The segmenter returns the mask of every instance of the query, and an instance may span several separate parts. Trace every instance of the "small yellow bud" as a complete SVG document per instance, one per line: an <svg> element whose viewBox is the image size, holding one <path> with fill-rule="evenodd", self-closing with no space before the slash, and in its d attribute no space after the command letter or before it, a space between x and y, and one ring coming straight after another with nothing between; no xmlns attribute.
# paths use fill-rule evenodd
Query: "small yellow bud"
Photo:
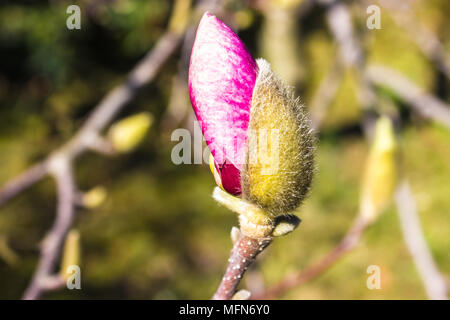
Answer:
<svg viewBox="0 0 450 320"><path fill-rule="evenodd" d="M250 298L251 294L248 290L242 289L244 290L240 290L233 295L232 300L248 300Z"/></svg>
<svg viewBox="0 0 450 320"><path fill-rule="evenodd" d="M291 9L291 10L297 6L298 6L305 0L273 0L270 2L274 5L284 9Z"/></svg>
<svg viewBox="0 0 450 320"><path fill-rule="evenodd" d="M75 265L79 266L80 262L80 236L78 230L71 230L68 234L65 241L62 261L61 265L60 276L66 280L69 275L71 275L66 272L71 265Z"/></svg>
<svg viewBox="0 0 450 320"><path fill-rule="evenodd" d="M97 186L89 191L83 195L82 202L85 207L92 209L96 208L103 204L107 196L107 193L105 188L101 186Z"/></svg>
<svg viewBox="0 0 450 320"><path fill-rule="evenodd" d="M391 201L393 196L397 181L397 145L392 124L390 119L386 117L381 117L376 124L374 138L370 151L365 170L363 180L360 205L360 211L362 215L371 221L375 220L378 214L384 210Z"/></svg>
<svg viewBox="0 0 450 320"><path fill-rule="evenodd" d="M182 33L185 29L189 20L190 16L190 12L191 0L175 0L173 12L169 22L169 30L178 33Z"/></svg>
<svg viewBox="0 0 450 320"><path fill-rule="evenodd" d="M247 9L243 10L241 10L236 12L234 17L236 22L239 27L240 30L249 28L252 24L254 21L254 15L252 11Z"/></svg>
<svg viewBox="0 0 450 320"><path fill-rule="evenodd" d="M143 139L148 131L153 121L152 115L146 112L143 112L138 114L131 116L119 121L112 125L108 133L109 139L114 149L119 152L129 152L136 148Z"/></svg>

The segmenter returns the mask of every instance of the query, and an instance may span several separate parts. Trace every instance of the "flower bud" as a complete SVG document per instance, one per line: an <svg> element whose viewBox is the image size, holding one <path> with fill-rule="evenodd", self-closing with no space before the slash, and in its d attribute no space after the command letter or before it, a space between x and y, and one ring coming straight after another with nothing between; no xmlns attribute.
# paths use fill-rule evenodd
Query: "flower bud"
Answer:
<svg viewBox="0 0 450 320"><path fill-rule="evenodd" d="M297 208L305 197L309 189L314 171L313 159L314 155L314 142L310 122L307 118L305 109L295 97L291 89L273 74L268 62L262 59L257 59L259 70L253 94L250 118L249 131L253 133L249 135L246 161L242 173L242 186L243 198L255 204L263 209L273 217L289 213ZM261 139L261 132L273 133L269 139ZM267 152L259 152L264 149Z"/></svg>
<svg viewBox="0 0 450 320"><path fill-rule="evenodd" d="M189 69L189 92L192 105L206 141L210 149L217 167L217 172L221 177L222 187L230 193L236 195L241 194L240 177L240 172L243 162L245 151L252 93L257 73L256 63L239 37L226 25L214 16L206 12L202 18L197 30L195 41L192 50Z"/></svg>
<svg viewBox="0 0 450 320"><path fill-rule="evenodd" d="M101 186L98 186L90 190L83 195L82 200L83 205L87 208L92 209L96 208L103 204L107 196L107 193L105 188Z"/></svg>
<svg viewBox="0 0 450 320"><path fill-rule="evenodd" d="M397 145L391 120L386 117L381 117L376 124L374 138L366 165L362 185L360 205L360 213L370 221L375 220L378 214L391 202L397 182Z"/></svg>
<svg viewBox="0 0 450 320"><path fill-rule="evenodd" d="M250 237L257 238L271 237L276 223L276 217L288 214L297 208L305 197L310 187L313 171L314 140L305 109L294 96L293 91L274 75L268 63L263 58L255 62L243 43L235 33L221 21L208 13L205 13L198 28L191 56L189 71L189 92L194 111L199 122L206 141L211 151L210 167L219 188L215 188L213 196L217 201L238 214L242 233ZM275 235L282 235L294 230L298 223L289 219L280 223ZM240 199L232 195L241 195Z"/></svg>
<svg viewBox="0 0 450 320"><path fill-rule="evenodd" d="M62 278L66 279L70 275L66 272L71 265L79 265L80 261L80 236L78 230L71 230L68 234L65 241L61 266L60 274Z"/></svg>
<svg viewBox="0 0 450 320"><path fill-rule="evenodd" d="M147 133L153 121L153 118L151 114L146 112L144 112L131 116L119 121L112 125L108 133L109 140L116 151L124 153L129 152L136 148L141 142Z"/></svg>

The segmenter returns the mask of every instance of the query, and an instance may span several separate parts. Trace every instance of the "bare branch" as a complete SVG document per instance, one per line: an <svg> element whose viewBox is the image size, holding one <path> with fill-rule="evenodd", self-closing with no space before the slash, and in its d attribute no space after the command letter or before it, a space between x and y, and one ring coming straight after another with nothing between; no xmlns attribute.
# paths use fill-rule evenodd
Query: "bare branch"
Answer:
<svg viewBox="0 0 450 320"><path fill-rule="evenodd" d="M445 279L440 273L434 261L429 248L426 242L421 226L420 219L418 215L413 195L408 182L404 180L397 190L395 198L404 238L408 248L413 258L419 273L422 278L428 297L433 300L447 300L447 285Z"/></svg>
<svg viewBox="0 0 450 320"><path fill-rule="evenodd" d="M0 191L0 207L6 203L12 198L23 191L42 179L47 173L46 161L44 161L33 166L18 176L7 183Z"/></svg>
<svg viewBox="0 0 450 320"><path fill-rule="evenodd" d="M442 124L450 129L450 106L449 106L434 96L426 93L412 82L400 73L396 71L386 67L378 65L370 65L367 70L367 77L375 84L381 86L385 86L392 90L403 100L421 115Z"/></svg>
<svg viewBox="0 0 450 320"><path fill-rule="evenodd" d="M231 252L228 262L228 266L220 285L213 297L214 300L230 300L233 296L246 270L255 260L256 256L268 246L272 242L272 238L263 238L257 239L249 237L245 235L241 235L239 239L235 244Z"/></svg>
<svg viewBox="0 0 450 320"><path fill-rule="evenodd" d="M359 83L358 99L360 107L363 111L367 111L373 109L375 105L376 97L372 84L367 78L364 72L365 57L359 40L355 34L351 14L347 4L343 2L335 0L327 0L318 2L324 2L327 6L326 16L329 27L334 37L339 49L339 55L341 60L346 67L353 69L356 74L357 80ZM370 118L366 115L362 124L366 137L370 137Z"/></svg>
<svg viewBox="0 0 450 320"><path fill-rule="evenodd" d="M56 181L58 192L58 200L56 220L42 243L40 261L30 284L25 293L23 298L27 300L40 298L45 289L43 282L50 277L60 253L61 248L65 238L72 224L74 217L74 199L76 190L73 178L72 168L70 162L63 156L55 157L51 166L52 173Z"/></svg>
<svg viewBox="0 0 450 320"><path fill-rule="evenodd" d="M340 83L342 78L342 68L339 62L336 61L329 72L322 81L320 85L312 99L310 104L312 127L317 131L324 120L329 107L339 88Z"/></svg>
<svg viewBox="0 0 450 320"><path fill-rule="evenodd" d="M445 48L436 35L421 24L413 13L408 3L402 3L391 1L379 0L383 7L389 8L389 14L394 18L394 22L404 30L404 31L416 45L418 49L436 65L438 69L450 79L450 55Z"/></svg>
<svg viewBox="0 0 450 320"><path fill-rule="evenodd" d="M72 160L89 148L95 148L100 133L113 119L116 114L134 97L138 90L154 78L162 66L176 49L183 35L168 31L162 37L155 46L138 64L130 73L125 83L111 90L94 109L81 129L77 132L73 138L59 149L56 153L60 155L64 155L68 160ZM51 162L53 155L50 155L46 160L32 167L16 178L7 183L0 191L0 206L5 204L9 200L32 185L39 181L49 173L47 169L47 163Z"/></svg>

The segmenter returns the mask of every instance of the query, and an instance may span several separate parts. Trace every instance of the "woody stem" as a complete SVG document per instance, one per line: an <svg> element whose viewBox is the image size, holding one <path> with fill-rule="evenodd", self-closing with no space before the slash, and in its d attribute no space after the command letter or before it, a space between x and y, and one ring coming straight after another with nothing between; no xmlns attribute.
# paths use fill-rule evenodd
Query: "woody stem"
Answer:
<svg viewBox="0 0 450 320"><path fill-rule="evenodd" d="M272 237L260 238L252 238L242 233L239 239L235 244L231 251L227 269L222 279L221 284L212 298L214 300L231 300L245 272L248 268L255 260L257 255L265 249L272 241Z"/></svg>

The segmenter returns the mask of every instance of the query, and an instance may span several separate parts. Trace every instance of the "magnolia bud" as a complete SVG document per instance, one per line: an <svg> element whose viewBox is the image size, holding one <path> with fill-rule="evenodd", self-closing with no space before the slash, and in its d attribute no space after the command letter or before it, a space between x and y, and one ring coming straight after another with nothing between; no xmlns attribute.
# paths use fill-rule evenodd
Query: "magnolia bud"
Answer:
<svg viewBox="0 0 450 320"><path fill-rule="evenodd" d="M370 151L365 170L363 180L360 205L360 213L370 221L375 220L377 215L389 204L392 198L397 181L397 147L393 127L390 119L386 117L381 117L376 124L374 138Z"/></svg>
<svg viewBox="0 0 450 320"><path fill-rule="evenodd" d="M148 131L153 121L153 118L151 114L146 112L144 112L131 116L119 121L112 125L108 133L109 139L114 149L119 152L129 152L136 148L143 139Z"/></svg>
<svg viewBox="0 0 450 320"><path fill-rule="evenodd" d="M189 70L189 93L194 110L211 153L210 167L219 188L215 188L213 196L216 200L238 214L242 233L253 238L272 237L277 217L288 214L297 208L305 197L310 186L313 172L314 140L305 109L294 96L293 91L274 75L268 63L260 58L256 63L244 44L232 30L213 15L205 13L198 28L192 51ZM296 223L291 221L280 223L276 235L286 234L296 228Z"/></svg>
<svg viewBox="0 0 450 320"><path fill-rule="evenodd" d="M107 193L105 188L101 186L97 186L84 194L82 198L82 203L86 208L93 209L98 207L102 204L103 204L107 196Z"/></svg>
<svg viewBox="0 0 450 320"><path fill-rule="evenodd" d="M182 33L185 29L189 20L190 12L191 0L175 0L173 12L169 22L169 30L178 33Z"/></svg>
<svg viewBox="0 0 450 320"><path fill-rule="evenodd" d="M314 143L310 122L307 118L305 109L294 96L293 91L274 75L268 62L262 59L257 60L259 70L253 93L250 118L248 144L246 161L242 173L242 190L243 198L255 204L263 209L272 217L288 213L296 209L305 197L309 189L314 171L313 159L314 155ZM262 136L266 133L266 140ZM267 152L259 152L263 149Z"/></svg>
<svg viewBox="0 0 450 320"><path fill-rule="evenodd" d="M79 265L80 261L80 236L78 230L71 230L68 234L65 241L63 252L63 256L61 266L60 274L62 278L67 279L68 275L67 270L71 265Z"/></svg>

